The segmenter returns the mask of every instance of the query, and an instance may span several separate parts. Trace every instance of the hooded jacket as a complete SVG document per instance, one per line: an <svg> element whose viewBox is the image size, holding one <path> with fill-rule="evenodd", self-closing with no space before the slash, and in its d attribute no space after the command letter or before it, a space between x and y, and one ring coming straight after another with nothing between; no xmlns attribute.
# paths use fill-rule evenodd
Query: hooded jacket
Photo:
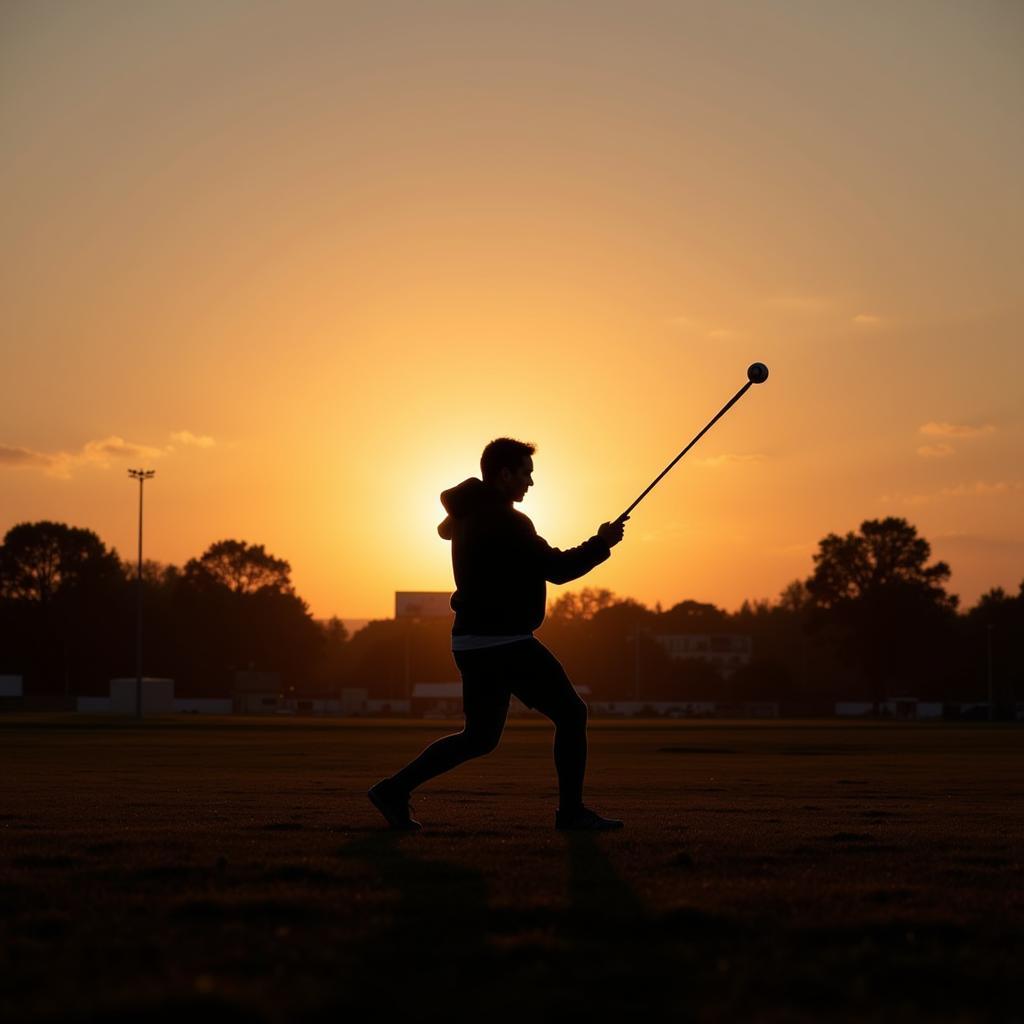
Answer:
<svg viewBox="0 0 1024 1024"><path fill-rule="evenodd" d="M452 635L510 635L530 633L541 625L546 611L546 582L562 584L580 577L610 556L610 546L596 534L575 548L558 550L539 537L531 520L480 479L473 477L441 493L440 500L448 515L438 526L439 536L452 542L452 558L456 589L450 603L455 614Z"/></svg>

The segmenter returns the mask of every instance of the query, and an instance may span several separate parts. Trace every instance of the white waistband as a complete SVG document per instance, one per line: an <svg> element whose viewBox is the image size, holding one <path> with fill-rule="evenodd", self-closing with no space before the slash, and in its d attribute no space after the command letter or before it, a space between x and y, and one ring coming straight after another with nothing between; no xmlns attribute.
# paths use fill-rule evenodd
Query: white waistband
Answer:
<svg viewBox="0 0 1024 1024"><path fill-rule="evenodd" d="M493 647L532 638L532 634L510 635L452 635L452 651L458 651L476 650Z"/></svg>

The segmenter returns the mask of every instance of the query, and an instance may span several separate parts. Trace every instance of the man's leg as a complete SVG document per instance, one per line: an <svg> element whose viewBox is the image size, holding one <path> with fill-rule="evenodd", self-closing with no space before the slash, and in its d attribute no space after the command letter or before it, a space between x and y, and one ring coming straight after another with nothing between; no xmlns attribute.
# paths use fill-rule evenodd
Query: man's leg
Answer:
<svg viewBox="0 0 1024 1024"><path fill-rule="evenodd" d="M583 806L583 789L587 755L587 730L588 708L584 701L578 696L560 662L540 641L534 640L528 655L517 668L521 677L512 684L512 690L523 701L549 718L555 724L554 758L559 784L560 810L571 813Z"/></svg>
<svg viewBox="0 0 1024 1024"><path fill-rule="evenodd" d="M399 792L410 793L425 782L469 760L492 752L499 742L506 720L509 701L509 690L497 679L478 678L476 671L463 672L463 698L465 725L461 732L440 738L429 746L416 758L387 781Z"/></svg>

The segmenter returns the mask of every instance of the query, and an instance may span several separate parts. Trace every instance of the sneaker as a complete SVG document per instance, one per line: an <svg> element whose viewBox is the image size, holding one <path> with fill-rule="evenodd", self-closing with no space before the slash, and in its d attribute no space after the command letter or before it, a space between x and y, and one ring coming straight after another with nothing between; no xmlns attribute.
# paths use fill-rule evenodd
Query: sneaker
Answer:
<svg viewBox="0 0 1024 1024"><path fill-rule="evenodd" d="M622 820L607 818L603 817L585 806L574 811L564 812L560 809L556 811L556 830L608 830L621 828L624 824Z"/></svg>
<svg viewBox="0 0 1024 1024"><path fill-rule="evenodd" d="M369 799L385 818L392 829L411 831L416 831L422 828L421 824L411 816L411 805L409 801L409 794L396 792L389 780L385 779L374 785L368 792Z"/></svg>

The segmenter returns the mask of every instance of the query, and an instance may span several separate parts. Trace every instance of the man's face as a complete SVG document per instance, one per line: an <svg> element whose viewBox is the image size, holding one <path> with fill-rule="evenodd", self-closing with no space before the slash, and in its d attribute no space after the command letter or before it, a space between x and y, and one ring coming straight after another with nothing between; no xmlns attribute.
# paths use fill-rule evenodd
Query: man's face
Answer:
<svg viewBox="0 0 1024 1024"><path fill-rule="evenodd" d="M533 469L533 458L527 455L522 460L518 468L513 471L503 467L501 471L504 493L515 502L521 502L530 486L533 485L532 475Z"/></svg>

